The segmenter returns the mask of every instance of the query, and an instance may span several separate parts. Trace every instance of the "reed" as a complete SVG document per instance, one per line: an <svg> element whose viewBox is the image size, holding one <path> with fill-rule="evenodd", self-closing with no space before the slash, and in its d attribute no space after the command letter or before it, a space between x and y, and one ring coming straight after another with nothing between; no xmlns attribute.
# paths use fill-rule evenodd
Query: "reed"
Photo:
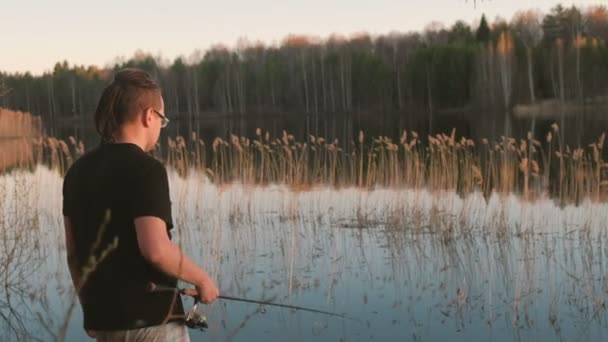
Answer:
<svg viewBox="0 0 608 342"><path fill-rule="evenodd" d="M41 126L40 119L27 113L0 108L0 171L16 167L23 167L29 164L35 159L34 152L33 140L41 136Z"/></svg>
<svg viewBox="0 0 608 342"><path fill-rule="evenodd" d="M399 141L393 142L390 138L383 136L367 138L361 131L356 141L343 142L310 135L305 141L296 141L294 136L283 130L281 137L274 138L259 128L253 138L231 135L227 138L215 137L209 146L194 133L188 138L178 136L158 145L153 154L184 177L193 172L205 174L214 184L223 185L236 183L250 185L283 184L295 190L304 190L320 186L340 188L355 187L366 189L386 188L399 189L425 189L433 192L452 191L465 196L474 192L482 192L487 198L493 193L504 195L515 193L525 200L549 197L557 200L561 205L578 204L587 199L597 202L608 202L608 164L605 160L605 133L587 146L573 148L559 144L559 128L555 123L542 142L533 138L531 134L524 138L501 137L495 141L484 139L477 143L465 137L457 138L455 129L449 135L439 134L422 138L415 132L403 131ZM42 163L63 174L74 160L84 153L85 146L71 137L66 142L52 137L36 137L30 139L31 157L17 165L28 169Z"/></svg>
<svg viewBox="0 0 608 342"><path fill-rule="evenodd" d="M195 136L187 142L181 137L167 139L166 163L184 176L193 171L204 171L213 182L219 185L237 183L254 185L283 184L295 189L306 189L317 186L341 187L426 189L430 191L453 191L463 195L478 191L488 196L493 193L506 194L516 193L526 200L544 197L555 197L562 205L573 203L578 204L586 198L597 202L608 200L608 165L602 156L605 142L605 133L587 147L554 146L554 136L559 137L559 127L555 124L542 143L529 135L525 138L501 137L493 142L483 139L479 144L465 137L457 138L454 129L450 135L442 134L433 135L422 141L416 132L404 132L397 143L383 136L366 139L364 132L360 132L356 142L341 143L337 140L329 141L323 137L309 136L306 142L295 141L293 136L284 131L281 137L274 138L258 129L253 139L231 135L229 139L215 138L210 149L206 149L204 142Z"/></svg>

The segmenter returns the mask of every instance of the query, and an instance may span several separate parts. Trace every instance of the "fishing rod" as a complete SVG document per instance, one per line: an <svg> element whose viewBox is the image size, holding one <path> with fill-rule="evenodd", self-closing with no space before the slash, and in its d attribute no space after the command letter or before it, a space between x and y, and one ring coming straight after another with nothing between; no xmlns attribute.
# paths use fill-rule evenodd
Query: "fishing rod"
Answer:
<svg viewBox="0 0 608 342"><path fill-rule="evenodd" d="M310 308L303 307L299 306L276 303L265 301L234 297L232 296L221 295L217 298L228 300L271 306L286 308L305 311L343 318L344 319L355 320L353 319L341 314L326 311ZM167 291L172 292L177 292L183 295L188 295L185 289L181 289L173 287L160 285L150 282L148 285L148 292L163 292ZM199 300L195 296L195 300Z"/></svg>

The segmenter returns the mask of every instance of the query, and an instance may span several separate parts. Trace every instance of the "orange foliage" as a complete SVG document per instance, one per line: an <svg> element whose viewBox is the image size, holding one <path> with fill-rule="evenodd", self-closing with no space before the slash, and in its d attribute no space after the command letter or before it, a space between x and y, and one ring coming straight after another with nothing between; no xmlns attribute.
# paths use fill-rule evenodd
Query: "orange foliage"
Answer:
<svg viewBox="0 0 608 342"><path fill-rule="evenodd" d="M507 31L503 31L500 35L497 48L499 54L503 55L504 56L509 55L512 51L514 47L512 35Z"/></svg>
<svg viewBox="0 0 608 342"><path fill-rule="evenodd" d="M312 41L313 41L312 37L306 36L307 35L303 35L289 34L284 40L283 44L284 46L293 47L304 47L310 45L311 45Z"/></svg>

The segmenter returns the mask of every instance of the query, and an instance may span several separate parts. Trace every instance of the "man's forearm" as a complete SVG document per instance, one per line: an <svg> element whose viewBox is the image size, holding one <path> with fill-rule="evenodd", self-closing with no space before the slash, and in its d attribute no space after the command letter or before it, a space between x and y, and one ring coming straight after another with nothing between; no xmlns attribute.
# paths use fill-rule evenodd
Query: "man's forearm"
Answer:
<svg viewBox="0 0 608 342"><path fill-rule="evenodd" d="M193 262L178 246L171 242L166 247L161 255L150 261L156 267L163 272L173 277L194 285L199 285L210 281L208 274L200 267Z"/></svg>

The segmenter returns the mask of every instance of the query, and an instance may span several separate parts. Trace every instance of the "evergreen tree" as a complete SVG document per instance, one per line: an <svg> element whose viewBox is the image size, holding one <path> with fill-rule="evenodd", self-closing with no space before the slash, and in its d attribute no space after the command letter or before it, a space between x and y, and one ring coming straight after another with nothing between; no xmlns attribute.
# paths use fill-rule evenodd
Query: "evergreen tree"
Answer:
<svg viewBox="0 0 608 342"><path fill-rule="evenodd" d="M490 29L488 25L487 21L485 17L485 14L483 14L481 20L481 21L476 33L476 38L478 42L485 43L490 39Z"/></svg>

